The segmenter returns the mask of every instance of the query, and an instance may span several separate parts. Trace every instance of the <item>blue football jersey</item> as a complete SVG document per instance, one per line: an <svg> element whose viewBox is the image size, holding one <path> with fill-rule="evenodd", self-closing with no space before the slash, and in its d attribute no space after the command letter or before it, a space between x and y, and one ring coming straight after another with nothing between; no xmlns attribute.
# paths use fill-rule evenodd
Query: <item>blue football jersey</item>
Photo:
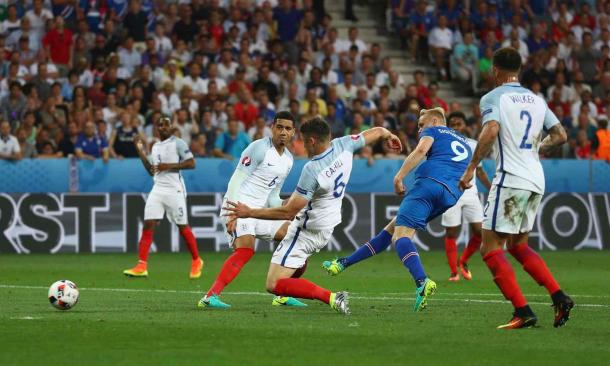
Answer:
<svg viewBox="0 0 610 366"><path fill-rule="evenodd" d="M424 178L428 178L434 180L443 185L458 199L463 193L459 188L459 180L465 171L472 158L472 151L465 137L453 130L445 126L435 126L426 128L420 133L420 138L427 137L431 137L434 141L427 155L427 160L422 163L415 171L415 179Z"/></svg>

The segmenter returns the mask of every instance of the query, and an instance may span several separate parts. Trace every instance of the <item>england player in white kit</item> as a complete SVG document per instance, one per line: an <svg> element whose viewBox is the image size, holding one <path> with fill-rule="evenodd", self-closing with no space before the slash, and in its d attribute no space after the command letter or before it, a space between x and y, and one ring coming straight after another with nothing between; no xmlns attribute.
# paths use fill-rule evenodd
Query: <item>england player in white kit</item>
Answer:
<svg viewBox="0 0 610 366"><path fill-rule="evenodd" d="M195 279L200 277L203 266L203 261L199 256L196 240L188 224L186 198L186 188L179 170L195 168L195 161L192 154L187 145L183 140L173 135L174 129L169 118L162 117L154 123L161 140L153 145L150 156L146 155L143 141L138 134L134 140L134 143L139 156L146 170L154 178L154 185L146 200L144 216L144 226L139 245L139 261L135 267L122 271L125 275L133 277L148 277L147 261L155 227L166 215L170 222L176 224L192 256L191 268L189 278Z"/></svg>
<svg viewBox="0 0 610 366"><path fill-rule="evenodd" d="M384 128L377 127L356 135L330 140L330 126L320 118L315 118L302 124L300 129L306 150L312 159L304 167L295 191L284 206L275 208L253 209L244 204L229 201L226 209L232 212L231 218L236 219L250 217L262 219L292 219L286 235L273 254L267 278L266 286L268 291L279 296L290 296L298 298L317 299L330 305L332 309L349 315L348 296L347 292L334 293L302 278L293 278L296 271L304 266L308 257L326 246L331 237L334 227L341 222L341 213L342 201L351 173L354 152L367 144L373 144L382 139L386 141L392 150L400 150L400 140Z"/></svg>
<svg viewBox="0 0 610 366"><path fill-rule="evenodd" d="M475 252L479 250L481 242L481 228L483 216L483 209L476 184L476 179L473 176L472 187L467 189L459 199L456 204L445 212L441 218L441 224L446 229L445 242L445 249L450 271L449 281L459 281L458 267L463 277L467 280L471 280L472 276L467 264L469 259ZM458 111L450 114L447 118L449 127L467 137L466 118L464 114ZM462 218L470 227L470 238L458 262L457 240L462 223ZM490 190L491 184L481 164L477 168L476 173L477 177L486 188ZM466 141L473 152L476 147L477 141L466 137Z"/></svg>
<svg viewBox="0 0 610 366"><path fill-rule="evenodd" d="M574 302L562 291L542 258L528 246L528 235L532 228L545 186L544 174L539 158L539 153L545 154L566 141L566 133L557 118L550 110L544 100L519 84L518 77L521 66L521 59L517 50L507 47L494 52L492 69L496 87L480 100L483 126L473 158L460 181L461 187L465 189L471 187L475 169L483 158L489 154L493 144L498 152L496 159L497 170L484 212L482 253L484 261L494 276L494 280L506 298L511 301L515 309L512 319L497 328L514 329L535 326L537 318L527 303L515 278L514 272L503 251L505 242L508 250L538 284L545 287L551 296L555 312L554 327L565 325ZM543 128L549 133L543 140Z"/></svg>
<svg viewBox="0 0 610 366"><path fill-rule="evenodd" d="M222 205L224 207L227 201L240 201L253 208L276 207L283 205L280 196L281 189L293 166L293 158L287 147L294 135L295 118L290 112L281 111L276 114L272 127L272 137L266 137L253 142L244 150L234 173L230 180ZM232 282L244 266L254 255L255 239L282 241L284 237L289 221L285 220L261 220L253 218L242 218L228 222L227 212L221 208L221 218L226 227L229 242L235 250L224 263L222 268L215 281L206 294L197 305L202 308L229 308L230 306L219 299L220 294L227 285ZM275 305L306 306L298 300L285 297L276 297L271 304Z"/></svg>

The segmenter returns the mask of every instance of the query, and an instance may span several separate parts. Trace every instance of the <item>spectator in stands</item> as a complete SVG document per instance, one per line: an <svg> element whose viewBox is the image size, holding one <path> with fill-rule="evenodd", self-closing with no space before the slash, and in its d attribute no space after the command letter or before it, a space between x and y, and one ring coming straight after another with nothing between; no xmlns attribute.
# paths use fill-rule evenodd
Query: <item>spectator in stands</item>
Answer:
<svg viewBox="0 0 610 366"><path fill-rule="evenodd" d="M272 133L271 129L267 125L265 119L261 117L258 117L254 125L248 129L248 134L249 138L253 141L266 137L271 137Z"/></svg>
<svg viewBox="0 0 610 366"><path fill-rule="evenodd" d="M19 142L17 138L11 134L11 126L9 122L3 119L0 123L0 159L5 160L19 160L22 158L21 151L21 147Z"/></svg>
<svg viewBox="0 0 610 366"><path fill-rule="evenodd" d="M79 135L79 130L77 125L74 121L67 124L67 133L65 133L58 145L58 149L62 154L63 157L68 157L75 154L75 148Z"/></svg>
<svg viewBox="0 0 610 366"><path fill-rule="evenodd" d="M21 83L17 81L10 82L10 90L9 95L5 96L0 102L0 110L2 113L3 120L8 121L13 129L17 128L26 109L26 97L23 95Z"/></svg>
<svg viewBox="0 0 610 366"><path fill-rule="evenodd" d="M601 55L600 52L593 47L593 37L590 31L585 31L582 36L582 45L580 49L573 52L573 58L577 63L580 71L583 73L584 81L593 86L596 82L595 78L597 73L597 61ZM580 18L584 20L584 17Z"/></svg>
<svg viewBox="0 0 610 366"><path fill-rule="evenodd" d="M78 138L75 145L75 154L79 159L94 160L102 158L104 162L107 162L109 158L109 153L108 142L105 136L98 135L96 132L96 128L93 122L87 122L84 127L84 131Z"/></svg>
<svg viewBox="0 0 610 366"><path fill-rule="evenodd" d="M430 47L430 51L435 62L437 69L439 72L440 76L443 80L447 80L448 76L447 71L447 60L452 48L453 32L448 26L448 21L446 15L441 15L438 19L438 25L431 30L428 37L428 43Z"/></svg>
<svg viewBox="0 0 610 366"><path fill-rule="evenodd" d="M477 92L478 78L477 66L478 64L478 50L473 41L473 33L465 33L463 43L455 45L451 61L451 69L453 78L461 82L471 81L472 92Z"/></svg>
<svg viewBox="0 0 610 366"><path fill-rule="evenodd" d="M586 112L588 117L592 119L594 125L596 124L595 120L598 114L597 112L597 108L595 104L592 100L592 95L590 90L583 90L580 100L573 103L571 107L571 114L574 121L577 121L578 117L583 111L583 107L586 108Z"/></svg>
<svg viewBox="0 0 610 366"><path fill-rule="evenodd" d="M213 152L213 156L229 159L239 158L244 149L250 144L251 140L245 132L239 130L239 122L232 118L228 123L227 131L223 132L216 138L215 147Z"/></svg>
<svg viewBox="0 0 610 366"><path fill-rule="evenodd" d="M326 102L321 98L317 96L315 88L309 88L307 92L305 99L301 102L300 107L300 114L306 114L309 110L311 104L317 104L317 111L316 115L318 114L324 117L328 116L328 111Z"/></svg>
<svg viewBox="0 0 610 366"><path fill-rule="evenodd" d="M65 28L64 18L58 15L54 20L54 27L47 32L43 39L43 44L45 51L50 57L52 61L57 67L61 76L66 76L69 70L72 66L72 58L73 44L72 33L69 29Z"/></svg>
<svg viewBox="0 0 610 366"><path fill-rule="evenodd" d="M594 158L596 159L605 160L610 163L610 131L608 128L608 119L604 118L600 118L598 121L598 128L596 132L597 148Z"/></svg>
<svg viewBox="0 0 610 366"><path fill-rule="evenodd" d="M427 46L428 34L434 24L434 14L427 11L427 2L424 0L418 0L414 10L409 19L408 33L408 38L410 41L410 54L413 62L427 53Z"/></svg>

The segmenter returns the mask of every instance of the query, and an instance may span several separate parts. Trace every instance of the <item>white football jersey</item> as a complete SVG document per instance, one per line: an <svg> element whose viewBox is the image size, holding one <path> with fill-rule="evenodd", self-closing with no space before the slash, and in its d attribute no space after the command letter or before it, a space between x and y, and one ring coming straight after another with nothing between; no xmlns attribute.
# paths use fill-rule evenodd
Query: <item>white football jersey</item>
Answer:
<svg viewBox="0 0 610 366"><path fill-rule="evenodd" d="M542 137L543 127L549 129L560 122L549 108L544 100L519 84L520 83L506 83L494 89L483 97L480 102L480 106L483 124L493 120L499 122L500 126L499 135L495 142L497 154L496 160L497 168L493 183L501 187L507 187L521 189L543 194L545 187L544 175L538 152Z"/></svg>
<svg viewBox="0 0 610 366"><path fill-rule="evenodd" d="M302 229L316 230L331 229L341 222L342 199L351 174L353 159L353 153L365 145L364 138L360 135L351 135L332 140L329 149L319 155L314 157L304 166L295 192L310 201L308 205L300 211L296 219L300 221Z"/></svg>
<svg viewBox="0 0 610 366"><path fill-rule="evenodd" d="M471 181L472 187L464 191L464 194L471 194L478 195L478 191L476 179L476 173ZM477 141L473 139L469 138L466 138L466 141L469 146L470 147L473 154L475 150L477 145ZM479 167L483 166L480 162Z"/></svg>
<svg viewBox="0 0 610 366"><path fill-rule="evenodd" d="M165 140L155 143L151 150L150 161L152 165L157 165L160 163L178 163L193 158L193 155L186 143L181 139L173 136ZM180 193L186 196L186 191L183 179L179 170L168 170L154 174L154 185L152 190L162 193Z"/></svg>
<svg viewBox="0 0 610 366"><path fill-rule="evenodd" d="M237 169L247 173L248 176L242 184L239 190L238 200L253 208L261 208L266 206L269 196L274 189L280 190L293 165L293 156L286 148L281 156L274 146L270 137L266 137L252 142L242 153Z"/></svg>

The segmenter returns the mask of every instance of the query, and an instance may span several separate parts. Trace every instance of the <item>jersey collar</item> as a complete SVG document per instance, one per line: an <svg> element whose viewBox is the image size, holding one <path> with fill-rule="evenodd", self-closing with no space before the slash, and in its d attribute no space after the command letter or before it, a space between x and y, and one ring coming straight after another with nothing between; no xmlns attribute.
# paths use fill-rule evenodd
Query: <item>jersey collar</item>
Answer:
<svg viewBox="0 0 610 366"><path fill-rule="evenodd" d="M503 86L520 87L521 87L521 84L518 82L507 82L509 83L504 83Z"/></svg>
<svg viewBox="0 0 610 366"><path fill-rule="evenodd" d="M311 160L314 161L319 160L325 157L333 151L334 147L330 146L329 148L322 153L313 157Z"/></svg>

